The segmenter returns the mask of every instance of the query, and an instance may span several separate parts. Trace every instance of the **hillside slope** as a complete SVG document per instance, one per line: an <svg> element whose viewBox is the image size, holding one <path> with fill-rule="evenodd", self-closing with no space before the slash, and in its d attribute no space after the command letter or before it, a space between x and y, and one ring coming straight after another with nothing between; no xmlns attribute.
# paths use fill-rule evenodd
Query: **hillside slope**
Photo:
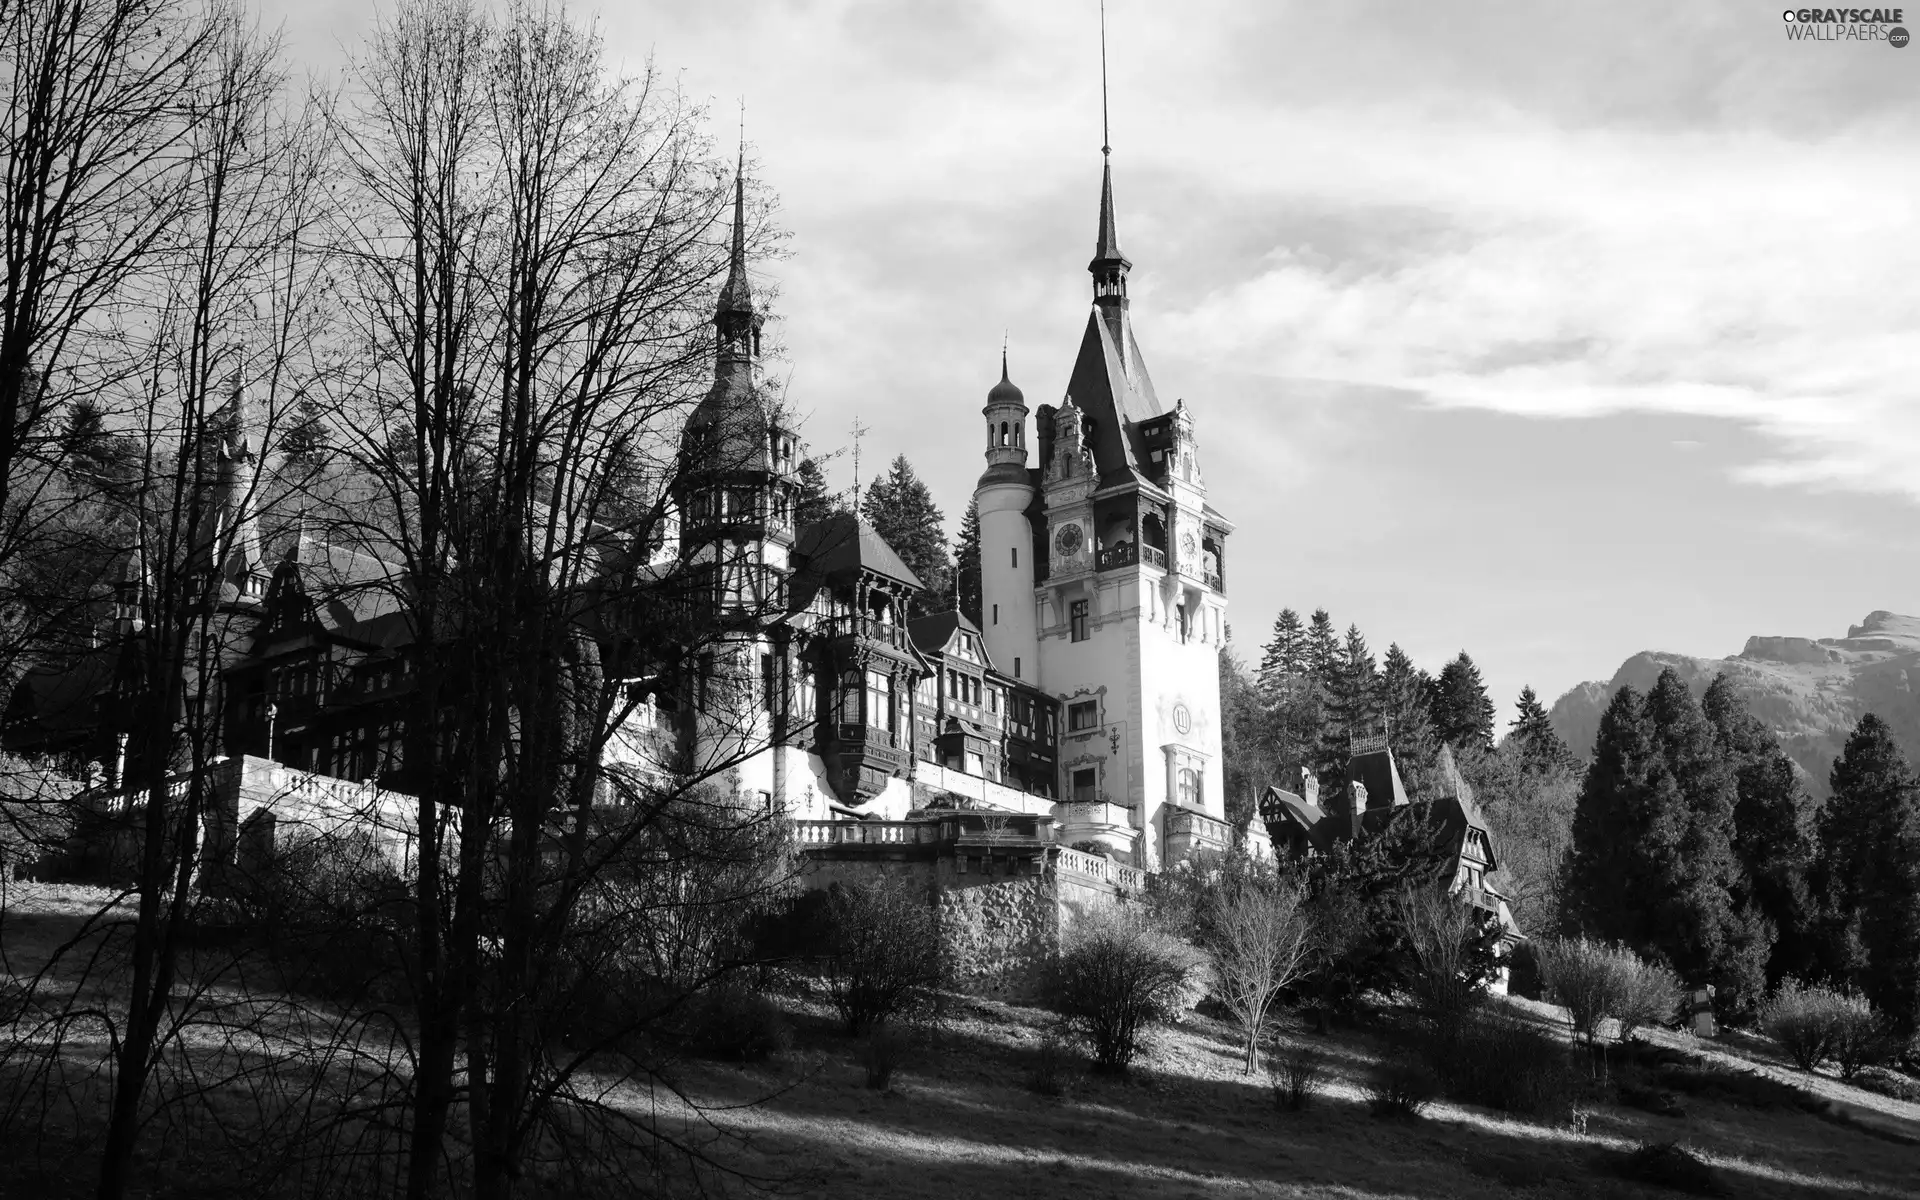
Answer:
<svg viewBox="0 0 1920 1200"><path fill-rule="evenodd" d="M1730 673L1753 712L1779 734L1787 751L1805 773L1809 790L1824 799L1831 765L1858 719L1871 710L1889 723L1909 759L1920 766L1920 619L1877 610L1849 630L1845 638L1750 637L1740 654L1719 660L1651 650L1628 658L1606 683L1586 681L1556 700L1550 714L1557 733L1581 754L1589 753L1602 714L1611 696L1624 684L1645 691L1666 667L1676 668L1698 697L1719 673Z"/></svg>

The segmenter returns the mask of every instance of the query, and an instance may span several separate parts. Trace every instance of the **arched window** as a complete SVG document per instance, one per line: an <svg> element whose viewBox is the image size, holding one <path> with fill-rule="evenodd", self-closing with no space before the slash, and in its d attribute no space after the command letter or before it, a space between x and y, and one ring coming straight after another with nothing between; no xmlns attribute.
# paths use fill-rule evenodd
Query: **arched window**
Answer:
<svg viewBox="0 0 1920 1200"><path fill-rule="evenodd" d="M1009 428L1008 423L1003 421L1000 425L999 440L999 446L1004 447L1010 445L1009 436Z"/></svg>
<svg viewBox="0 0 1920 1200"><path fill-rule="evenodd" d="M1202 804L1201 779L1199 772L1191 768L1181 768L1178 779L1179 801L1185 807L1200 808Z"/></svg>

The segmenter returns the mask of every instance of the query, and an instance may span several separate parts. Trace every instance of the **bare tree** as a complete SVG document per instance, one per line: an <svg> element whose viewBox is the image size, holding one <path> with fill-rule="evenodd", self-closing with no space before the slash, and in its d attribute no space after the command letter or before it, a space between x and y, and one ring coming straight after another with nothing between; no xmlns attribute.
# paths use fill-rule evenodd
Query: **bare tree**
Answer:
<svg viewBox="0 0 1920 1200"><path fill-rule="evenodd" d="M713 469L684 455L679 431L712 370L706 318L728 261L721 231L727 190L691 110L652 75L612 77L596 37L561 16L514 5L493 20L450 0L419 0L399 7L359 65L357 99L336 121L353 187L338 251L356 290L354 339L367 358L336 386L337 425L358 483L330 513L330 532L384 565L378 578L342 582L382 592L407 617L412 673L398 786L418 798L414 1005L420 1039L410 1078L407 1194L424 1198L440 1184L455 1103L465 1099L476 1193L505 1196L542 1143L577 1141L577 1121L608 1110L582 1082L592 1053L657 1014L644 1004L620 1030L603 1029L588 1051L560 1048L581 930L640 893L602 888L639 852L677 855L715 840L672 832L765 821L702 795L765 743L746 648L779 598L729 593L725 563L688 561L667 538L672 494L688 472ZM700 733L671 764L620 760L635 715L660 703L699 715ZM632 1114L624 1140L637 1151L663 1135ZM760 894L761 875L747 871L735 901Z"/></svg>
<svg viewBox="0 0 1920 1200"><path fill-rule="evenodd" d="M1252 1074L1257 1064L1258 1047L1272 1009L1281 994L1304 977L1312 959L1313 931L1303 888L1295 880L1282 876L1269 879L1249 880L1219 893L1212 901L1207 944L1213 966L1216 992L1240 1025L1244 1036L1244 1073Z"/></svg>

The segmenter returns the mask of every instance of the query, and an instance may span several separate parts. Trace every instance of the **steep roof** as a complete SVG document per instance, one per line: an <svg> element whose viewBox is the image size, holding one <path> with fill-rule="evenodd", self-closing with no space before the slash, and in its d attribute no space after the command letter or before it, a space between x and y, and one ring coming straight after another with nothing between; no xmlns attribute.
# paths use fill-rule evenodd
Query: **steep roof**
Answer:
<svg viewBox="0 0 1920 1200"><path fill-rule="evenodd" d="M924 591L925 585L869 523L845 512L832 515L803 529L794 543L794 553L805 560L805 571L824 579L847 573L868 571Z"/></svg>
<svg viewBox="0 0 1920 1200"><path fill-rule="evenodd" d="M1366 788L1369 808L1402 807L1410 802L1395 764L1386 737L1354 738L1348 772L1349 781L1362 783Z"/></svg>
<svg viewBox="0 0 1920 1200"><path fill-rule="evenodd" d="M1098 308L1091 312L1069 383L1068 396L1092 424L1092 446L1100 488L1128 482L1149 482L1140 465L1147 457L1139 441L1138 422L1164 414L1130 328L1130 321L1122 312L1121 325L1126 331L1124 348L1117 344L1112 326Z"/></svg>
<svg viewBox="0 0 1920 1200"><path fill-rule="evenodd" d="M956 609L915 619L908 623L908 632L916 648L923 653L939 653L944 651L956 632L964 631L973 634L981 661L990 669L996 669L987 652L984 635L979 627Z"/></svg>

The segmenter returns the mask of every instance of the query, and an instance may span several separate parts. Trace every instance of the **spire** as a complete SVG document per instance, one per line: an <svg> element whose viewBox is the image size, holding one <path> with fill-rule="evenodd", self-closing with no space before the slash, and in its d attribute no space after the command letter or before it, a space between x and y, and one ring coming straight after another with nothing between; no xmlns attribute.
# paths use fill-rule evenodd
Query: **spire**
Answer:
<svg viewBox="0 0 1920 1200"><path fill-rule="evenodd" d="M1103 172L1096 251L1088 269L1094 277L1096 302L1114 298L1124 308L1126 272L1131 265L1119 247L1114 212L1112 189L1110 126L1108 116L1108 87L1104 7L1103 2L1100 11L1101 83L1103 143L1101 149L1103 157Z"/></svg>
<svg viewBox="0 0 1920 1200"><path fill-rule="evenodd" d="M742 139L737 166L729 273L726 283L720 293L714 322L721 325L725 337L730 318L752 318L753 306L750 283L747 271L744 238L744 143Z"/></svg>

